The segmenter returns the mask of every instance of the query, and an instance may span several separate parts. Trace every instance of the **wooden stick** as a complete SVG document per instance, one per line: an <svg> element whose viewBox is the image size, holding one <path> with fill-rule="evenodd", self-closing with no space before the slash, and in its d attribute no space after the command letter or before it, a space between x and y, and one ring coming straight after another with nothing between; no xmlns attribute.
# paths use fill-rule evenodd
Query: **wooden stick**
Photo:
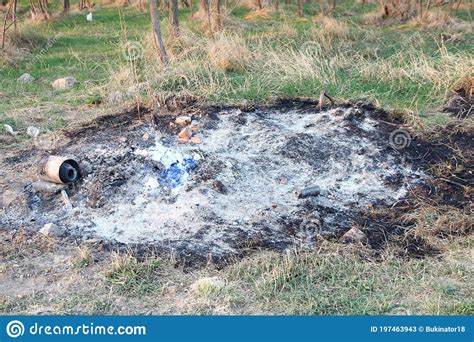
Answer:
<svg viewBox="0 0 474 342"><path fill-rule="evenodd" d="M13 7L14 1L12 1L9 6L5 15L4 20L3 27L2 40L2 44L1 48L3 51L5 44L6 32L10 26L7 27L7 23L9 14Z"/></svg>

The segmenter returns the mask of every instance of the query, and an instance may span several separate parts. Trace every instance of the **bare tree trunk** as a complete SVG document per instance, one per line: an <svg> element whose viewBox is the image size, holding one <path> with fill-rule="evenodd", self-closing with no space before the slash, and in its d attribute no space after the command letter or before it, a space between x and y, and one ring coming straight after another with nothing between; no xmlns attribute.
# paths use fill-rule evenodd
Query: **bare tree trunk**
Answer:
<svg viewBox="0 0 474 342"><path fill-rule="evenodd" d="M211 3L212 0L205 0L209 2L206 3L207 13L206 11L207 20L210 32L212 33L213 29L212 31L211 15L210 11Z"/></svg>
<svg viewBox="0 0 474 342"><path fill-rule="evenodd" d="M46 18L47 19L51 19L51 14L49 10L49 7L48 0L42 0L43 2L43 7L45 12Z"/></svg>
<svg viewBox="0 0 474 342"><path fill-rule="evenodd" d="M263 8L262 0L256 0L255 3L257 7L258 10L262 10Z"/></svg>
<svg viewBox="0 0 474 342"><path fill-rule="evenodd" d="M43 17L43 19L47 20L50 19L50 14L49 14L47 6L47 2L44 0L37 0L38 5L40 9L40 11Z"/></svg>
<svg viewBox="0 0 474 342"><path fill-rule="evenodd" d="M170 18L170 30L172 34L172 36L177 37L179 34L179 29L178 8L178 0L170 0L169 12Z"/></svg>
<svg viewBox="0 0 474 342"><path fill-rule="evenodd" d="M12 9L12 4L10 4L5 14L3 23L2 34L1 50L3 50L5 46L6 37L6 33L8 29L7 25L8 23L8 18Z"/></svg>
<svg viewBox="0 0 474 342"><path fill-rule="evenodd" d="M209 12L208 11L208 4L207 0L200 0L199 5L199 10L203 11L205 13Z"/></svg>
<svg viewBox="0 0 474 342"><path fill-rule="evenodd" d="M2 33L1 50L3 50L5 46L6 38L6 33L10 28L10 27L14 26L14 30L16 31L16 18L17 0L12 0L8 6L7 10L4 17L3 28ZM9 23L9 19L11 19L10 21Z"/></svg>
<svg viewBox="0 0 474 342"><path fill-rule="evenodd" d="M64 15L68 15L70 11L70 0L64 0L63 3L63 13Z"/></svg>
<svg viewBox="0 0 474 342"><path fill-rule="evenodd" d="M17 29L17 14L18 0L13 0L13 9L12 18L14 25L14 30L16 33Z"/></svg>
<svg viewBox="0 0 474 342"><path fill-rule="evenodd" d="M431 4L431 0L427 0L426 8L425 12L427 16L430 10Z"/></svg>
<svg viewBox="0 0 474 342"><path fill-rule="evenodd" d="M214 27L217 29L215 30L220 30L222 26L221 11L221 0L215 0L216 2L214 14Z"/></svg>
<svg viewBox="0 0 474 342"><path fill-rule="evenodd" d="M320 6L320 10L321 14L325 15L324 14L324 0L320 0L319 2Z"/></svg>
<svg viewBox="0 0 474 342"><path fill-rule="evenodd" d="M42 0L37 0L37 3L41 13L44 19L47 19L47 16L43 6Z"/></svg>
<svg viewBox="0 0 474 342"><path fill-rule="evenodd" d="M419 18L422 19L423 17L423 2L422 0L418 0L419 2Z"/></svg>
<svg viewBox="0 0 474 342"><path fill-rule="evenodd" d="M456 6L455 13L457 16L458 14L459 8L461 4L462 0L459 0Z"/></svg>
<svg viewBox="0 0 474 342"><path fill-rule="evenodd" d="M32 20L36 20L38 15L33 0L29 0L30 8L30 12L31 18Z"/></svg>
<svg viewBox="0 0 474 342"><path fill-rule="evenodd" d="M150 8L150 13L152 25L152 29L155 43L157 50L158 50L161 62L164 65L168 64L169 60L163 41L162 37L161 32L159 17L157 0L149 0Z"/></svg>
<svg viewBox="0 0 474 342"><path fill-rule="evenodd" d="M275 10L278 10L279 8L279 0L275 0Z"/></svg>
<svg viewBox="0 0 474 342"><path fill-rule="evenodd" d="M303 17L303 7L304 5L303 0L297 0L297 11L298 17Z"/></svg>
<svg viewBox="0 0 474 342"><path fill-rule="evenodd" d="M332 4L331 11L335 11L336 7L336 0L332 0Z"/></svg>

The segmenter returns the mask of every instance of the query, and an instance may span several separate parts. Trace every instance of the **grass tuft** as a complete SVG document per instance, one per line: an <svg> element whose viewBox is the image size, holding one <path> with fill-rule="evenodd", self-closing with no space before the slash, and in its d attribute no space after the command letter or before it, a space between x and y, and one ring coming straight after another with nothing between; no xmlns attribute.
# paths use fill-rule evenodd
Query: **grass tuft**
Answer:
<svg viewBox="0 0 474 342"><path fill-rule="evenodd" d="M123 255L116 253L112 254L111 269L106 276L106 284L114 291L127 296L137 296L150 294L161 289L161 284L159 280L160 261L156 259L150 259L144 262L138 262L137 259L129 255Z"/></svg>

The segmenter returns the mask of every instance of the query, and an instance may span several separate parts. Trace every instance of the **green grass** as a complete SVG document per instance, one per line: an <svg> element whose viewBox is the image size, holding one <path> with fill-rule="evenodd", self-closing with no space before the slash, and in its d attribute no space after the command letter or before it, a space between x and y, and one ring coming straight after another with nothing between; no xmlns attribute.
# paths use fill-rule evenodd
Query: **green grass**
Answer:
<svg viewBox="0 0 474 342"><path fill-rule="evenodd" d="M305 315L309 314L324 315L352 314L357 315L410 314L470 314L474 312L473 292L469 285L473 279L471 269L460 260L451 260L421 259L406 260L387 254L383 260L374 260L358 258L351 253L346 254L318 255L314 253L286 256L268 254L235 265L229 270L230 278L247 288L255 305L264 312Z"/></svg>
<svg viewBox="0 0 474 342"><path fill-rule="evenodd" d="M119 293L134 296L140 296L149 294L157 291L162 287L159 278L159 273L160 263L157 259L152 259L144 263L137 263L134 258L130 260L120 265L107 274L106 279L106 284L113 290Z"/></svg>
<svg viewBox="0 0 474 342"><path fill-rule="evenodd" d="M254 55L244 69L231 71L220 70L210 63L207 54L207 46L212 39L203 35L200 21L190 20L189 9L181 10L180 17L185 38L189 31L197 35L200 42L193 53L183 58L178 51L168 48L174 56L171 67L185 77L172 75L152 84L153 90L172 93L185 91L210 101L220 103L238 102L243 99L259 102L266 102L276 97L317 96L322 87L326 87L330 93L339 98L352 98L369 97L379 102L382 107L418 113L428 122L435 121L429 117L443 101L449 87L459 75L457 70L443 78L443 71L439 71L433 79L410 76L416 66L413 62L403 61L403 56L415 58L418 53L434 68L440 68L444 62L438 36L447 29L430 29L404 25L378 26L362 25L362 15L375 10L375 4L360 5L350 1L341 1L333 17L345 25L347 32L333 34L315 20L319 12L319 5L306 4L304 19L297 18L295 5L282 6L283 11L271 13L265 17L245 18L253 12L243 6L233 6L231 14L234 21L241 22L245 27L238 34L244 42L242 47ZM0 123L29 119L15 117L17 110L51 104L60 107L52 110L59 113L63 107L69 111L86 106L100 108L108 93L118 88L113 83L118 73L130 66L123 53L123 44L128 41L142 41L149 30L149 15L134 9L98 5L94 11L94 21L87 24L84 13L74 13L67 17L59 17L49 22L36 24L20 23L21 32L37 42L38 46L11 65L4 65L0 71ZM322 44L323 50L320 59L331 66L330 75L316 76L321 61L312 65L315 74L298 75L296 70L284 70L280 78L278 70L260 66L273 54L281 54L288 50L297 51L308 41L315 41ZM466 59L473 51L473 32L463 32L461 40L445 43L443 48L450 58L466 64ZM160 69L155 58L149 58L133 66L140 82ZM50 85L54 79L70 75L78 78L78 86L65 91L53 91ZM386 69L401 68L407 76L377 77L375 65L385 65ZM45 113L45 128L52 130L64 128L67 124L64 118L56 120L49 118L55 113ZM23 72L29 72L37 79L34 83L25 85L17 84L16 80ZM367 58L362 64L350 64L351 55ZM162 24L166 39L168 26L167 13L162 13ZM471 20L466 11L460 11L458 20ZM366 66L373 69L371 76L364 76L361 71ZM337 62L338 55L347 58L342 64ZM184 44L185 49L193 48L192 41ZM290 57L285 63L289 68L292 62ZM445 78L441 86L435 83Z"/></svg>

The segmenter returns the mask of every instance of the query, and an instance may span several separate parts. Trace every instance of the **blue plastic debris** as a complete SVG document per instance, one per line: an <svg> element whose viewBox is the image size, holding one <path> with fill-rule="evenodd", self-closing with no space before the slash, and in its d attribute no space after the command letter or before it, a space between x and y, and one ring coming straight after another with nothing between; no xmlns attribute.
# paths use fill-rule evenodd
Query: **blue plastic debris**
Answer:
<svg viewBox="0 0 474 342"><path fill-rule="evenodd" d="M196 169L197 165L197 161L191 157L187 157L182 160L181 164L178 162L171 164L169 168L165 170L161 173L159 182L161 186L168 186L174 188L182 184L183 176L187 174L190 171Z"/></svg>
<svg viewBox="0 0 474 342"><path fill-rule="evenodd" d="M184 158L183 162L186 172L192 171L192 170L196 169L197 165L197 162L191 157L186 157L188 158Z"/></svg>

